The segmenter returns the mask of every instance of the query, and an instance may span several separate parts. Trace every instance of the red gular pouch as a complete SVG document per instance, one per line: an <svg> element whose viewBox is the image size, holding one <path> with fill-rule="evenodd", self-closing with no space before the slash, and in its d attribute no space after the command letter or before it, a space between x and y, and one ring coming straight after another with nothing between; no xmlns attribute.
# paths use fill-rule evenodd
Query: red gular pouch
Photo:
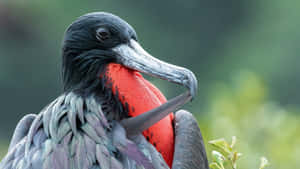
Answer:
<svg viewBox="0 0 300 169"><path fill-rule="evenodd" d="M111 63L107 65L105 75L109 81L112 86L112 90L114 94L118 93L119 99L124 107L128 107L128 114L130 117L134 117L153 109L161 105L167 101L164 95L155 86L145 79L143 77L139 72L125 67L119 64ZM171 167L173 159L174 149L174 144L175 138L174 134L173 121L174 116L172 112L170 114L149 128L142 133L148 141L161 153L167 164Z"/></svg>

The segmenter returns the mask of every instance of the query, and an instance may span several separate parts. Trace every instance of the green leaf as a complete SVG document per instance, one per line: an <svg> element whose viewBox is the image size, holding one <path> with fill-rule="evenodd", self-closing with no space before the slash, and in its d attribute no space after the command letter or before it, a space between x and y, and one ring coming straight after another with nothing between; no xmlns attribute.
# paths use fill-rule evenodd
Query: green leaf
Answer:
<svg viewBox="0 0 300 169"><path fill-rule="evenodd" d="M233 152L230 158L232 165L233 168L236 169L237 167L236 161L238 160L241 155L242 157L242 154L235 151L236 152Z"/></svg>
<svg viewBox="0 0 300 169"><path fill-rule="evenodd" d="M228 155L232 153L232 149L230 145L228 143L224 138L220 138L222 139L212 140L208 142L208 143L216 147L217 148L218 148Z"/></svg>
<svg viewBox="0 0 300 169"><path fill-rule="evenodd" d="M237 140L236 136L232 136L232 141L230 146L233 150L233 148L235 145Z"/></svg>
<svg viewBox="0 0 300 169"><path fill-rule="evenodd" d="M221 169L224 169L224 163L226 159L220 152L216 151L212 151L212 155L213 161L217 163L220 168L221 166Z"/></svg>
<svg viewBox="0 0 300 169"><path fill-rule="evenodd" d="M222 168L215 162L212 163L209 165L209 168L214 169L224 169Z"/></svg>

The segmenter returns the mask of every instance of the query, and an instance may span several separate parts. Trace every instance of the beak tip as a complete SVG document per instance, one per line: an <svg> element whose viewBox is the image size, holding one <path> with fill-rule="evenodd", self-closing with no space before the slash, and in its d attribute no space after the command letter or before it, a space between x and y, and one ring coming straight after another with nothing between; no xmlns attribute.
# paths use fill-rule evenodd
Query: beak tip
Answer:
<svg viewBox="0 0 300 169"><path fill-rule="evenodd" d="M188 75L187 73L188 82L187 80L187 85L186 85L189 90L191 96L191 100L192 100L196 97L198 88L198 82L196 77L193 72L189 71Z"/></svg>

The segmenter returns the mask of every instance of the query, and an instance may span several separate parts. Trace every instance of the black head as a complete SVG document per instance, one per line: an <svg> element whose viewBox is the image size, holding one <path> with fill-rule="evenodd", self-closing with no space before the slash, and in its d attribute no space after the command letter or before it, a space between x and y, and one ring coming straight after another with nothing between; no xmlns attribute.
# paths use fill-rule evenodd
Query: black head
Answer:
<svg viewBox="0 0 300 169"><path fill-rule="evenodd" d="M65 92L69 90L82 91L87 94L94 91L94 89L103 87L103 78L100 78L107 64L113 62L120 64L125 67L139 71L155 77L167 80L171 82L183 85L189 89L192 97L195 96L197 88L197 80L193 73L187 69L166 63L155 58L144 50L137 41L137 37L133 28L126 22L120 18L112 14L100 12L86 14L80 17L70 25L65 34L62 53L63 57L63 79Z"/></svg>
<svg viewBox="0 0 300 169"><path fill-rule="evenodd" d="M117 16L109 13L101 12L95 12L84 15L80 17L68 27L65 34L62 53L63 59L63 76L64 90L84 89L84 88L92 86L99 78L100 74L103 69L105 64L112 62L117 62L117 54L111 49L121 44L127 44L132 39L137 40L137 36L133 28L126 22Z"/></svg>

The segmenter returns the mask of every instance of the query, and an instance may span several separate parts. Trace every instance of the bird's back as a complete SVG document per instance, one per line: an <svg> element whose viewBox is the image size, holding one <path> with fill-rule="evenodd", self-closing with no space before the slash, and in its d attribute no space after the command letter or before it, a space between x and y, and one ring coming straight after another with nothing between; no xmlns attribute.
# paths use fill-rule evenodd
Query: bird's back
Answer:
<svg viewBox="0 0 300 169"><path fill-rule="evenodd" d="M102 110L101 105L94 96L89 96L84 98L73 93L66 93L59 97L50 104L39 114L38 114L29 127L29 131L18 142L11 146L8 153L0 164L0 169L56 169L116 169L123 168L128 169L143 168L148 169L155 168L157 169L168 168L162 157L151 144L148 143L143 136L139 135L133 138L128 139L124 130L118 121L108 121Z"/></svg>

